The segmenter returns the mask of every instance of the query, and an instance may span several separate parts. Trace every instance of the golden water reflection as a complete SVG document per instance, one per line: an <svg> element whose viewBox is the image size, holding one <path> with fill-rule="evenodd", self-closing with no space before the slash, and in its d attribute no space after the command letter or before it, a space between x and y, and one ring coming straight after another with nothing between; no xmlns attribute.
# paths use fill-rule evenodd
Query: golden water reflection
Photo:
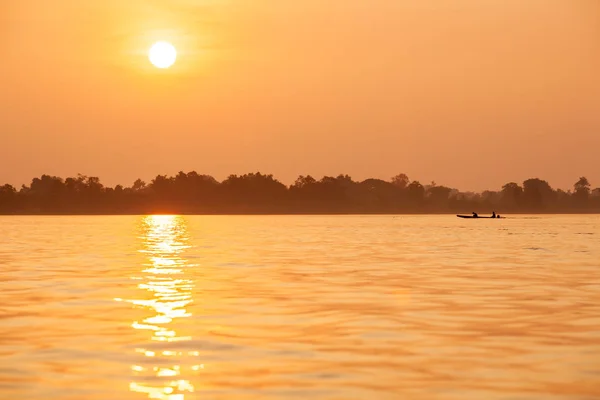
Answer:
<svg viewBox="0 0 600 400"><path fill-rule="evenodd" d="M191 372L197 371L203 366L197 365L185 366L184 358L198 356L196 351L190 351L189 346L182 346L180 342L191 341L192 337L181 332L185 326L179 322L192 315L187 308L193 301L194 281L189 278L188 269L194 266L185 258L184 253L189 247L189 239L184 219L178 216L154 216L146 216L142 223L141 248L139 252L145 255L146 261L140 275L132 278L141 282L137 285L140 290L140 299L127 300L135 306L147 311L145 317L132 323L134 329L148 332L149 340L145 346L136 349L142 360L141 365L132 365L132 372L135 380L130 383L130 391L147 394L149 399L170 400L184 400L186 393L194 393L194 385L187 379L183 379Z"/></svg>

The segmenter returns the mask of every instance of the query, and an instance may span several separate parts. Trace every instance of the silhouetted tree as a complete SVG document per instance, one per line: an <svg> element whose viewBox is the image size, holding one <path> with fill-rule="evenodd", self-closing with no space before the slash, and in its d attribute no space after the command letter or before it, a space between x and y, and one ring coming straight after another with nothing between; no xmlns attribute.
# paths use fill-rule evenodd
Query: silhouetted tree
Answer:
<svg viewBox="0 0 600 400"><path fill-rule="evenodd" d="M395 176L391 179L392 184L396 186L401 189L404 189L409 185L410 181L407 175L403 173L402 173Z"/></svg>
<svg viewBox="0 0 600 400"><path fill-rule="evenodd" d="M16 211L17 195L17 191L12 185L6 184L0 187L0 212L5 212Z"/></svg>
<svg viewBox="0 0 600 400"><path fill-rule="evenodd" d="M319 212L319 206L317 200L317 193L318 189L316 180L311 175L304 176L300 175L290 187L289 191L292 202L294 208L298 208L303 207L308 212Z"/></svg>
<svg viewBox="0 0 600 400"><path fill-rule="evenodd" d="M275 210L280 211L285 209L285 200L287 189L285 185L278 181L271 175L265 175L258 172L240 176L236 175L231 175L221 184L225 203L232 212L266 212L269 210Z"/></svg>
<svg viewBox="0 0 600 400"><path fill-rule="evenodd" d="M146 182L140 179L137 179L133 184L131 189L135 191L140 191L146 188Z"/></svg>
<svg viewBox="0 0 600 400"><path fill-rule="evenodd" d="M438 186L433 184L427 189L426 193L428 200L429 204L435 209L448 209L448 200L451 193L453 189L443 186Z"/></svg>
<svg viewBox="0 0 600 400"><path fill-rule="evenodd" d="M196 209L206 209L214 206L218 200L218 189L219 183L212 176L206 175L201 175L194 171L187 173L181 172L175 177L173 182L174 188L174 193L180 209L185 209L189 207Z"/></svg>
<svg viewBox="0 0 600 400"><path fill-rule="evenodd" d="M523 182L523 193L524 201L529 210L546 210L549 204L551 203L554 193L547 181L536 178L532 178Z"/></svg>
<svg viewBox="0 0 600 400"><path fill-rule="evenodd" d="M408 197L410 202L412 206L422 205L424 200L425 194L425 189L421 183L417 181L412 181L407 187Z"/></svg>
<svg viewBox="0 0 600 400"><path fill-rule="evenodd" d="M400 194L400 188L392 183L379 179L367 179L356 185L356 196L362 212L394 212L397 208L397 200Z"/></svg>
<svg viewBox="0 0 600 400"><path fill-rule="evenodd" d="M482 193L462 192L432 182L425 187L417 181L409 182L405 174L401 174L388 181L372 178L357 183L349 175L325 176L318 181L311 176L301 176L288 188L272 176L259 173L230 176L221 183L209 175L181 171L174 176L158 175L148 185L138 178L131 187L105 187L98 177L80 175L64 179L49 175L33 178L29 186L24 185L18 191L11 185L0 186L0 213L165 213L379 213L471 211L486 213L494 210L500 213L513 212L600 212L600 188L592 189L588 180L582 176L574 185L574 191L553 190L546 181L536 178L526 180L522 187L513 182L507 183L500 192L489 190Z"/></svg>
<svg viewBox="0 0 600 400"><path fill-rule="evenodd" d="M302 175L297 178L295 182L292 186L292 188L298 189L302 189L306 187L308 187L317 183L317 182L311 175L303 176Z"/></svg>
<svg viewBox="0 0 600 400"><path fill-rule="evenodd" d="M554 193L554 207L552 208L559 210L567 209L571 206L573 196L571 192L570 191L566 191L559 189L557 189Z"/></svg>
<svg viewBox="0 0 600 400"><path fill-rule="evenodd" d="M515 209L515 208L521 204L523 193L523 188L514 182L506 183L502 188L501 195L501 205L511 210Z"/></svg>
<svg viewBox="0 0 600 400"><path fill-rule="evenodd" d="M63 199L65 192L65 185L62 179L58 177L46 175L42 175L40 178L33 178L28 191L27 191L29 203L28 205L41 212L58 212L64 207Z"/></svg>
<svg viewBox="0 0 600 400"><path fill-rule="evenodd" d="M591 186L588 180L584 177L580 177L578 181L574 185L574 194L575 200L580 203L584 203L588 200L591 190L590 191Z"/></svg>

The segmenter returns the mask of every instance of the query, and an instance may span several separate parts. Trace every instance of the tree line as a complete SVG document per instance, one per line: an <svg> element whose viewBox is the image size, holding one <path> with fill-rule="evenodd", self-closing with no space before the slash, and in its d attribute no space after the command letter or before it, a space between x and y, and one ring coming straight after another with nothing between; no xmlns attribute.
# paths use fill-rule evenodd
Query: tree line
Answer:
<svg viewBox="0 0 600 400"><path fill-rule="evenodd" d="M387 213L489 213L494 210L498 213L600 213L600 188L593 189L585 176L578 179L570 190L553 189L547 181L537 178L526 179L522 184L511 182L496 191L485 191L481 193L464 192L432 182L425 185L416 180L411 181L406 174L396 175L388 181L379 179L353 180L349 175L325 176L319 180L309 176L299 176L292 185L286 186L269 174L255 173L232 175L220 182L211 176L193 172L179 172L176 176L157 175L149 184L138 178L129 188L119 185L112 187L103 185L99 178L80 175L64 179L55 176L43 175L18 189L8 184L0 186L0 214L142 214L153 213L204 214L296 214Z"/></svg>

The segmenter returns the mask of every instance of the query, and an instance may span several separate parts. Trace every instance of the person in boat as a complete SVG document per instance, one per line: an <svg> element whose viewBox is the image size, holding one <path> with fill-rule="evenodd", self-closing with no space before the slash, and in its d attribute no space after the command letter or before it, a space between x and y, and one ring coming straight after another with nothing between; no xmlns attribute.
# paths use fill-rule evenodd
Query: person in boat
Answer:
<svg viewBox="0 0 600 400"><path fill-rule="evenodd" d="M492 217L493 218L497 218L495 211L493 211L492 214L491 218Z"/></svg>
<svg viewBox="0 0 600 400"><path fill-rule="evenodd" d="M478 218L478 214L476 212L472 212L472 214L474 218Z"/></svg>

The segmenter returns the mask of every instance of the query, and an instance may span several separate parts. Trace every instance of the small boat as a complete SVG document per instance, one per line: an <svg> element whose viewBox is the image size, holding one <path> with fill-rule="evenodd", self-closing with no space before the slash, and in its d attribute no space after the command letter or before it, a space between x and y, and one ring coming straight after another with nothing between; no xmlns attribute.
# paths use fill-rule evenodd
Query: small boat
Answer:
<svg viewBox="0 0 600 400"><path fill-rule="evenodd" d="M506 217L498 216L494 217L490 216L482 216L464 215L456 215L457 217L462 218L483 219L491 219L504 218Z"/></svg>

